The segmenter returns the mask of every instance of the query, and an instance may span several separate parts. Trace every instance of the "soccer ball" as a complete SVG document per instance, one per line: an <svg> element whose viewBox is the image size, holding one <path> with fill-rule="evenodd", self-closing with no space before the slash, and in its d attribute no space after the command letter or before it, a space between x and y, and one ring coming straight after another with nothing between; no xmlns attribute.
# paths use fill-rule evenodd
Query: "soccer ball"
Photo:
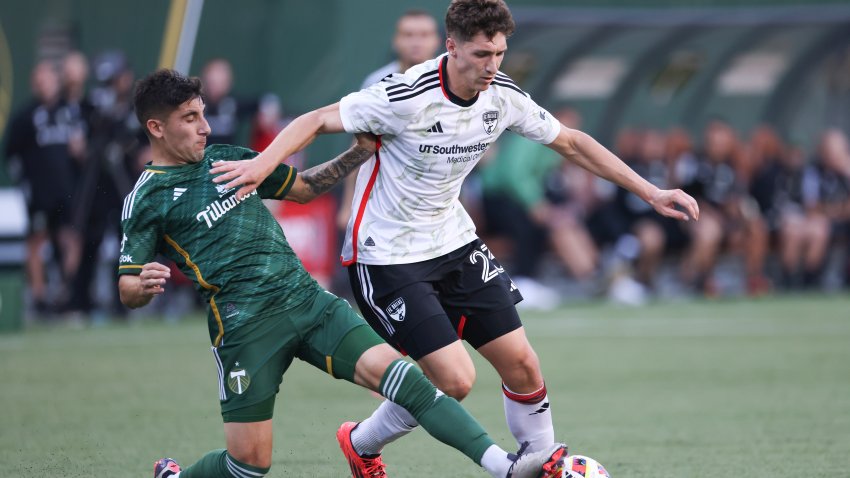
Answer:
<svg viewBox="0 0 850 478"><path fill-rule="evenodd" d="M603 466L595 460L586 456L578 455L572 455L565 458L565 466L563 478L610 478L610 476Z"/></svg>

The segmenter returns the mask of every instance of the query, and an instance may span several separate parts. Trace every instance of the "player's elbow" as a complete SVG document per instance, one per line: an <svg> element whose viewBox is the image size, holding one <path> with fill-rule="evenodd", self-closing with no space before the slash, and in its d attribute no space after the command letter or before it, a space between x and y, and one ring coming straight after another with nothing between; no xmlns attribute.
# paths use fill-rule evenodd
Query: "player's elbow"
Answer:
<svg viewBox="0 0 850 478"><path fill-rule="evenodd" d="M313 200L317 195L306 182L303 174L299 174L296 178L295 183L287 194L284 199L288 201L304 204Z"/></svg>

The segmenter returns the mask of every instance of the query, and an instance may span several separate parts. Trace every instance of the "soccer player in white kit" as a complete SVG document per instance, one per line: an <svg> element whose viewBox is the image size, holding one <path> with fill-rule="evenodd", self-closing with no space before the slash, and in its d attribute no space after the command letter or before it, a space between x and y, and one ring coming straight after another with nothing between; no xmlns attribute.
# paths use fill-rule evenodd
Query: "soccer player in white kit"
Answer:
<svg viewBox="0 0 850 478"><path fill-rule="evenodd" d="M487 149L506 129L549 147L576 164L631 191L654 207L659 214L683 220L698 219L697 201L680 190L660 190L641 177L587 134L563 126L499 70L514 23L504 0L453 0L446 13L447 53L343 98L340 102L303 115L284 129L267 149L252 161L219 163L211 172L229 187L241 186L238 195L251 193L283 159L307 146L319 134L339 132L370 132L382 137L377 154L360 168L342 255L343 264L348 266L353 290L365 318L389 343L414 358L440 390L460 400L467 395L476 377L472 361L459 339L467 341L492 364L501 377L507 425L519 444L529 450L539 450L554 443L551 411L537 356L529 343L514 306L522 296L487 247L476 236L474 224L458 200L462 182ZM386 401L363 423L345 422L336 434L351 466L366 476L386 476L380 452L384 445L409 432L417 423L403 408Z"/></svg>

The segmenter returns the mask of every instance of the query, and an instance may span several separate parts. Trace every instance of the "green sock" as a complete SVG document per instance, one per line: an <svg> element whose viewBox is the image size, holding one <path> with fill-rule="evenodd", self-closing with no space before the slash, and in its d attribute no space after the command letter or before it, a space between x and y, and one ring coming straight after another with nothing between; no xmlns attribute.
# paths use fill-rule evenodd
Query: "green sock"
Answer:
<svg viewBox="0 0 850 478"><path fill-rule="evenodd" d="M479 465L484 453L494 442L480 424L454 399L439 392L416 366L399 358L390 364L381 379L380 392L391 401L405 408L431 436L460 451Z"/></svg>
<svg viewBox="0 0 850 478"><path fill-rule="evenodd" d="M228 454L224 449L209 452L197 462L179 473L179 478L260 478L269 472L270 468L261 468L241 463Z"/></svg>

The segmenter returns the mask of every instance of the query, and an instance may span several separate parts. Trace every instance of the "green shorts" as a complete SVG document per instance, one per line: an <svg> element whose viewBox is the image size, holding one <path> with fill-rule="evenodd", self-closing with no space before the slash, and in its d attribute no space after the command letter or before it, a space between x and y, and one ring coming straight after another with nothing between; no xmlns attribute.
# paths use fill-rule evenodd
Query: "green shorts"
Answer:
<svg viewBox="0 0 850 478"><path fill-rule="evenodd" d="M221 411L225 422L254 422L272 419L275 396L279 390L284 374L295 357L309 363L336 378L353 381L355 364L362 353L374 346L384 342L350 306L347 302L321 289L315 296L294 308L251 321L226 334L218 347L212 347L218 371Z"/></svg>

